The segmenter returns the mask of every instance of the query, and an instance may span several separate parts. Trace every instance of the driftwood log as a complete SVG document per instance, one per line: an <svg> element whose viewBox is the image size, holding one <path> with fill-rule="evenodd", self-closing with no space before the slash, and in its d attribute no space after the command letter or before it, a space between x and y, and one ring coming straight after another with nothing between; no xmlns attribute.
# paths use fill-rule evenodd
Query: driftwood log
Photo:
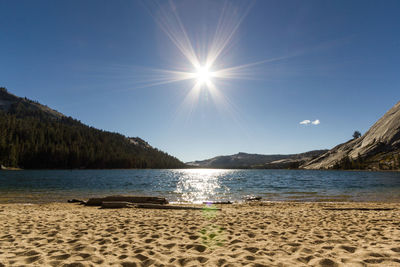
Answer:
<svg viewBox="0 0 400 267"><path fill-rule="evenodd" d="M132 207L133 205L133 204L129 202L125 202L119 201L120 202L114 201L103 201L101 205L101 208L107 209L108 208L123 208Z"/></svg>
<svg viewBox="0 0 400 267"><path fill-rule="evenodd" d="M101 206L103 202L120 202L139 203L162 204L168 204L168 201L164 198L157 197L137 196L106 196L108 197L98 198L90 198L86 203L87 206Z"/></svg>
<svg viewBox="0 0 400 267"><path fill-rule="evenodd" d="M216 201L212 202L213 201L209 202L203 202L203 204L217 205L218 204L233 204L233 202L229 201Z"/></svg>

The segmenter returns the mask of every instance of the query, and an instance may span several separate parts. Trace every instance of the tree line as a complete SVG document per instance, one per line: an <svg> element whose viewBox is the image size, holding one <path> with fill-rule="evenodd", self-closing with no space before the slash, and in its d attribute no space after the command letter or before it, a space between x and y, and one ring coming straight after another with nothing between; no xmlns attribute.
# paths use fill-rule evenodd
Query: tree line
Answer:
<svg viewBox="0 0 400 267"><path fill-rule="evenodd" d="M21 98L6 110L0 110L0 165L30 169L59 169L82 168L96 169L103 168L178 168L186 166L176 158L149 146L139 138L130 139L120 134L104 131L87 126L70 117L55 117L34 105L32 101Z"/></svg>

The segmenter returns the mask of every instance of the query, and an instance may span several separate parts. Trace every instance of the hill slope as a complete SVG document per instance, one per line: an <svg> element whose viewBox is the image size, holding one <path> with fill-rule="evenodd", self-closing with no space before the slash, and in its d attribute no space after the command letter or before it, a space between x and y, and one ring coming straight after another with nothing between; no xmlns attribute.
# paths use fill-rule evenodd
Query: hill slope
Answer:
<svg viewBox="0 0 400 267"><path fill-rule="evenodd" d="M381 169L385 170L394 169L400 169L400 101L394 106L368 130L364 135L359 138L348 141L335 147L319 157L301 166L306 169L371 169L376 170Z"/></svg>
<svg viewBox="0 0 400 267"><path fill-rule="evenodd" d="M209 159L200 161L196 161L185 163L188 165L196 167L207 168L266 168L270 169L279 168L297 168L301 164L314 158L326 152L328 150L317 150L299 154L280 155L280 154L271 155L249 154L241 152L237 154L224 156L219 156Z"/></svg>
<svg viewBox="0 0 400 267"><path fill-rule="evenodd" d="M128 138L120 134L100 130L87 126L48 107L25 98L21 98L9 93L5 88L0 88L0 165L27 168L50 168L54 169L75 168L179 168L185 166L181 161L167 154L152 147L146 142L139 138Z"/></svg>

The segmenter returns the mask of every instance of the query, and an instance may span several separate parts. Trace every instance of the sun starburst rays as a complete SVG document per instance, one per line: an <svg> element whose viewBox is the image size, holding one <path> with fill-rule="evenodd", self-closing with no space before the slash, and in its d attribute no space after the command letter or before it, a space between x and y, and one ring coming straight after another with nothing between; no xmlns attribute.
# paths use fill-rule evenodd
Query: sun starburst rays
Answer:
<svg viewBox="0 0 400 267"><path fill-rule="evenodd" d="M243 9L239 9L239 8L226 1L222 8L220 17L215 31L213 40L211 43L209 51L207 55L207 61L206 61L209 66L213 65L220 56L226 49L232 40L239 27L246 16L250 10L251 4Z"/></svg>
<svg viewBox="0 0 400 267"><path fill-rule="evenodd" d="M224 56L228 53L238 29L248 13L252 5L246 2L246 5L236 5L232 2L228 1L224 2L220 9L219 16L215 24L214 31L208 34L205 39L195 43L193 36L193 31L189 31L183 22L179 13L179 8L172 0L167 2L152 2L154 5L150 10L153 16L156 20L160 28L174 45L186 61L186 67L182 67L178 70L170 69L159 69L153 70L152 81L151 86L167 84L188 81L192 82L191 88L188 92L182 104L191 106L191 113L199 100L202 90L206 90L207 94L212 100L218 108L224 107L229 110L229 104L219 86L219 82L223 80L242 79L250 79L252 75L251 67L262 64L268 61L262 61L254 63L231 66L227 66ZM158 10L154 14L154 6Z"/></svg>

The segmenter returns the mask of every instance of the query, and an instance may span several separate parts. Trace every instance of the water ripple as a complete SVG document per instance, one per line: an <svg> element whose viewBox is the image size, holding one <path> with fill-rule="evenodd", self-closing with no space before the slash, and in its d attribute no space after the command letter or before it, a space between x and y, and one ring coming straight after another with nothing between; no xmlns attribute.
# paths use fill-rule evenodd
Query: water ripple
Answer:
<svg viewBox="0 0 400 267"><path fill-rule="evenodd" d="M182 170L46 170L24 171L0 171L0 202L36 202L65 201L71 198L85 198L114 194L133 194L162 196L173 202L186 202L197 203L205 201L238 201L249 195L256 196L262 196L265 200L278 201L320 201L331 200L344 201L400 201L400 173L396 172L313 171L299 170L227 170L205 169L186 169Z"/></svg>

